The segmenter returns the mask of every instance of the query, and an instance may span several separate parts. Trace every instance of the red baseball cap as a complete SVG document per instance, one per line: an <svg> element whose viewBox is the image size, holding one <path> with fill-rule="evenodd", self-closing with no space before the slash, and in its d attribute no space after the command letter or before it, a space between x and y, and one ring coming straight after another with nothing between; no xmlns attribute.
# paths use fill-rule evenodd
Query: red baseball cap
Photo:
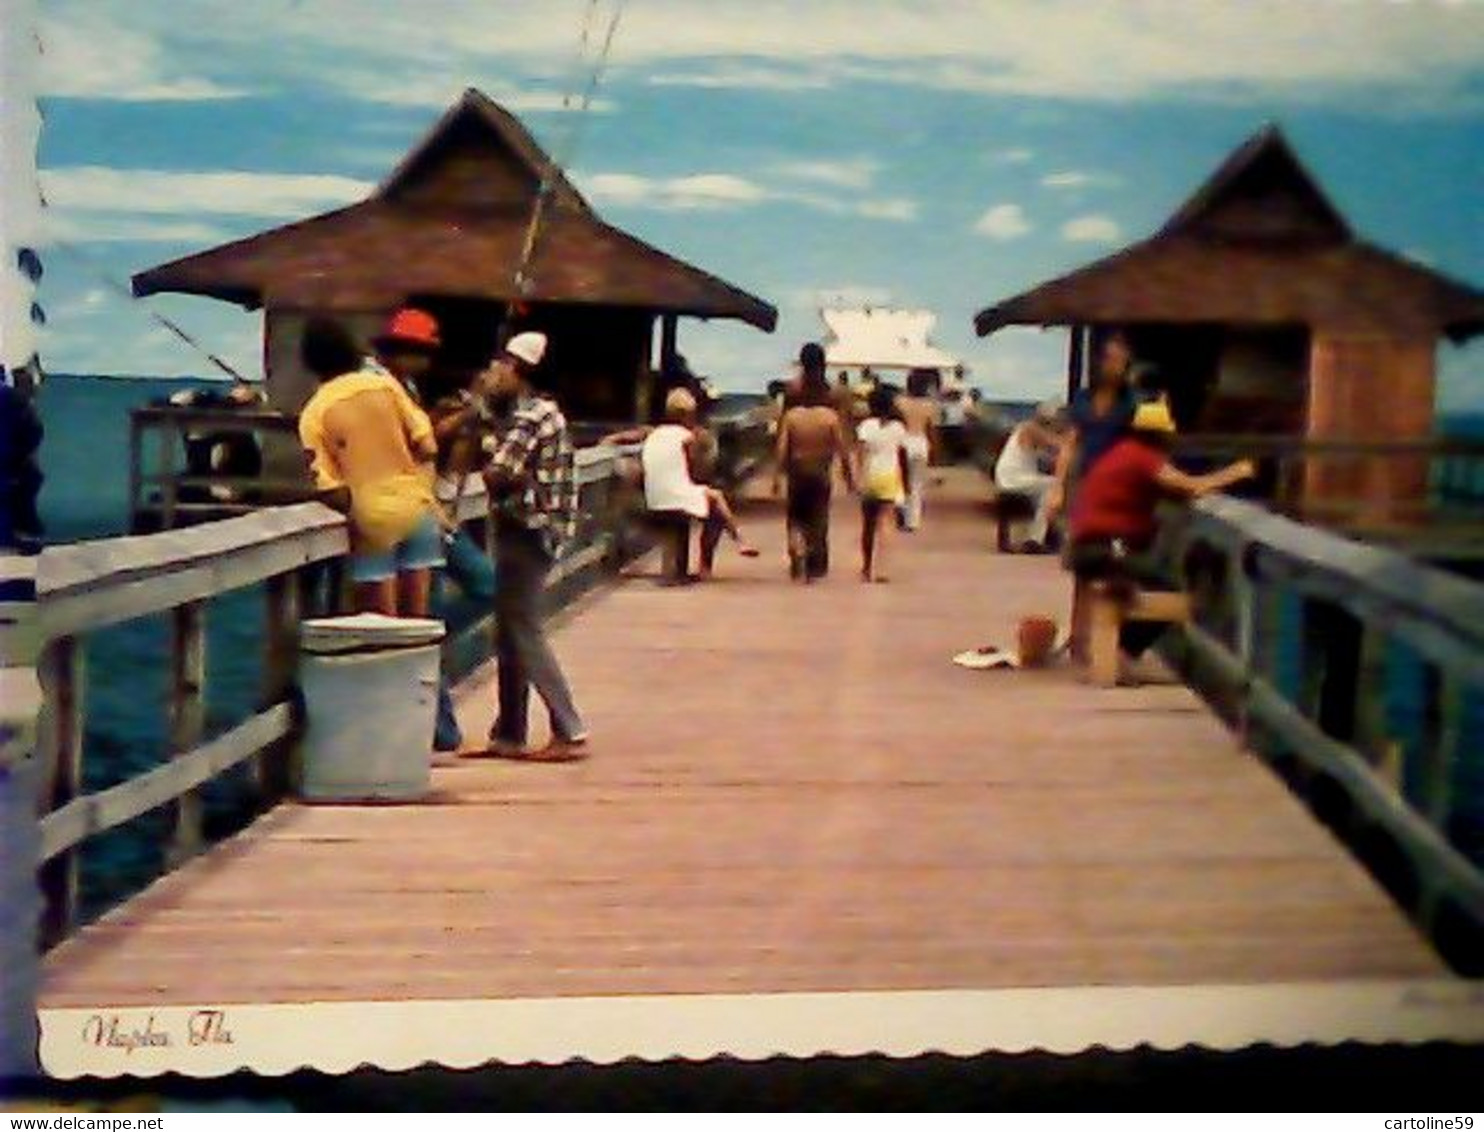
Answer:
<svg viewBox="0 0 1484 1132"><path fill-rule="evenodd" d="M428 313L419 309L407 307L397 310L391 317L382 333L377 338L377 344L398 345L408 345L434 350L442 345L437 321Z"/></svg>

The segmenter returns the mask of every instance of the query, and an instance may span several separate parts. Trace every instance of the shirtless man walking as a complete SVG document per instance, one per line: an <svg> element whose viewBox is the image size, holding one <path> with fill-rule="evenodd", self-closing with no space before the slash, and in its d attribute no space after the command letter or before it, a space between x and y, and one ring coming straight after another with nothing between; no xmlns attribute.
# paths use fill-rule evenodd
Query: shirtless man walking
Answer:
<svg viewBox="0 0 1484 1132"><path fill-rule="evenodd" d="M807 343L800 352L801 388L798 403L785 413L779 425L773 490L776 497L787 480L787 521L791 578L810 582L827 575L829 563L829 518L833 466L838 456L847 486L853 491L856 484L851 460L852 440L834 405L825 370L825 354L817 343Z"/></svg>
<svg viewBox="0 0 1484 1132"><path fill-rule="evenodd" d="M931 456L937 447L937 425L939 410L931 395L935 375L932 370L916 369L909 372L907 379L907 394L897 397L896 406L909 436L905 447L910 471L910 483L906 499L898 508L899 525L908 532L917 531L921 526L923 511L923 499Z"/></svg>

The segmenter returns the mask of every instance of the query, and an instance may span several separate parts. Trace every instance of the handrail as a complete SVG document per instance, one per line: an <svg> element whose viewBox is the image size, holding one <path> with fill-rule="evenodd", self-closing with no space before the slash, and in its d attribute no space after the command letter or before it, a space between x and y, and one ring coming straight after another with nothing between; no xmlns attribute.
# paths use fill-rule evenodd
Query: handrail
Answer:
<svg viewBox="0 0 1484 1132"><path fill-rule="evenodd" d="M1214 496L1197 502L1172 524L1170 546L1196 605L1195 623L1184 628L1172 655L1191 679L1237 722L1248 746L1293 778L1322 818L1331 822L1434 940L1442 954L1465 974L1484 975L1484 861L1468 857L1464 822L1484 823L1484 814L1465 807L1454 788L1462 752L1468 689L1484 687L1484 587L1397 553L1299 523L1237 498ZM1392 712L1387 696L1394 644L1405 644L1418 675L1420 721L1415 728ZM1293 642L1299 650L1296 674L1287 650Z"/></svg>
<svg viewBox="0 0 1484 1132"><path fill-rule="evenodd" d="M242 516L158 534L103 539L47 548L42 552L38 583L44 636L53 638L99 628L207 598L348 552L345 517L320 503L305 503L264 509Z"/></svg>
<svg viewBox="0 0 1484 1132"><path fill-rule="evenodd" d="M1352 439L1263 434L1210 433L1183 435L1175 441L1175 454L1190 451L1258 455L1277 454L1340 456L1351 455L1358 457L1422 455L1484 457L1484 441L1469 438L1442 436L1419 439Z"/></svg>
<svg viewBox="0 0 1484 1132"><path fill-rule="evenodd" d="M1385 621L1390 632L1405 639L1432 662L1460 669L1470 681L1484 683L1484 587L1392 551L1308 526L1241 499L1217 495L1199 501L1192 509L1192 534L1249 557L1248 571L1286 583L1308 595L1339 605L1363 620Z"/></svg>

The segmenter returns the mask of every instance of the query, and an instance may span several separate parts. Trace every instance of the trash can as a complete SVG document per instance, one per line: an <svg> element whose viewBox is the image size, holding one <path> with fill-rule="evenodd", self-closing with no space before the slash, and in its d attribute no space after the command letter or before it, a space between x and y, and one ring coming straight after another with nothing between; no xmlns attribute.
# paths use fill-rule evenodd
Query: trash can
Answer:
<svg viewBox="0 0 1484 1132"><path fill-rule="evenodd" d="M409 800L426 795L430 784L430 761L436 713L443 623L437 620L388 617L380 614L359 615L311 620L302 623L300 676L306 715L300 795L309 800L328 801Z"/></svg>

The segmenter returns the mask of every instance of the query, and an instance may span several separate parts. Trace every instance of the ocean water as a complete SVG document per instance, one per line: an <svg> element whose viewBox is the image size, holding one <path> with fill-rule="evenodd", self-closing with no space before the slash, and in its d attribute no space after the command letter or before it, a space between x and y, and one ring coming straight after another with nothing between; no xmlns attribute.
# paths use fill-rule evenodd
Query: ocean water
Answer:
<svg viewBox="0 0 1484 1132"><path fill-rule="evenodd" d="M45 483L40 504L50 543L122 534L128 525L128 411L194 383L57 375L43 384L39 405L47 433L41 454ZM170 631L165 617L149 617L89 635L86 644L88 670L85 784L89 790L105 788L158 764L166 752L166 657ZM261 589L252 587L214 599L208 607L208 733L219 733L250 715L258 706L263 609ZM84 852L83 897L85 915L97 913L138 888L159 871L168 814L160 810L90 842ZM1484 693L1471 688L1466 739L1455 771L1454 796L1462 801L1453 835L1477 861L1484 862ZM1387 713L1402 743L1417 750L1422 734L1421 665L1399 644L1391 650ZM208 829L218 836L250 819L254 797L245 773L214 781L205 791ZM1289 692L1298 686L1296 603L1285 620L1283 654L1289 659L1279 680ZM1449 434L1484 438L1484 414L1448 416L1442 427ZM755 403L756 398L734 396L723 402L721 412Z"/></svg>

